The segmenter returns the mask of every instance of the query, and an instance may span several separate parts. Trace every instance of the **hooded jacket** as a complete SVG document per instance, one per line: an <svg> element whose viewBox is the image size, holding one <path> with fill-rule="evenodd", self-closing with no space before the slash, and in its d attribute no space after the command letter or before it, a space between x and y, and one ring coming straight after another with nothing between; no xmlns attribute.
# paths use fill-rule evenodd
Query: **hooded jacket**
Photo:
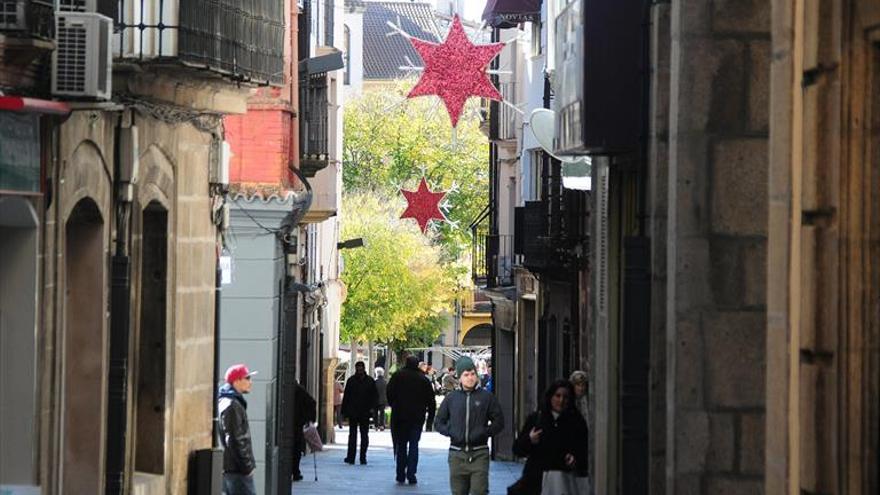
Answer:
<svg viewBox="0 0 880 495"><path fill-rule="evenodd" d="M467 391L460 387L447 395L442 403L436 416L434 426L436 431L451 438L450 449L455 450L469 451L487 449L489 438L501 432L504 427L504 420L500 404L495 396L478 385L471 391Z"/></svg>
<svg viewBox="0 0 880 495"><path fill-rule="evenodd" d="M224 384L219 391L218 407L220 416L220 439L224 449L224 472L231 473L250 474L256 466L248 420L246 410L247 404L243 396L229 384Z"/></svg>

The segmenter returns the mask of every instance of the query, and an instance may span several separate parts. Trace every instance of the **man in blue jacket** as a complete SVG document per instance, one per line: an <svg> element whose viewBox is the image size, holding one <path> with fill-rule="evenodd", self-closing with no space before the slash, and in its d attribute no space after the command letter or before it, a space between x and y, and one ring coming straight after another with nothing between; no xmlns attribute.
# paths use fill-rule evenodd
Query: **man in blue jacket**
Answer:
<svg viewBox="0 0 880 495"><path fill-rule="evenodd" d="M473 361L467 357L462 357L456 363L456 370L459 380L459 387L447 395L441 405L435 419L435 430L451 439L449 452L450 486L453 495L487 495L489 488L488 475L490 458L488 440L503 430L504 422L501 407L495 396L482 388Z"/></svg>

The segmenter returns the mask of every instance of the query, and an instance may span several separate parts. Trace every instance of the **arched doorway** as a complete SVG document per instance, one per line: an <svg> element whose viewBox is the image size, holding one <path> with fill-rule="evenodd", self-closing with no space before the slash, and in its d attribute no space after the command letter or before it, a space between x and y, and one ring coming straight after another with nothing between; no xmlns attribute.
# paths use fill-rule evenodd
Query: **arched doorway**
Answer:
<svg viewBox="0 0 880 495"><path fill-rule="evenodd" d="M62 448L61 480L63 493L101 493L103 489L103 455L106 393L106 315L105 279L106 259L104 245L104 222L96 203L86 197L75 205L65 225L65 250L64 255L65 277L63 353Z"/></svg>
<svg viewBox="0 0 880 495"><path fill-rule="evenodd" d="M0 197L0 283L0 378L0 436L0 485L33 485L37 483L35 464L37 449L36 423L38 394L37 389L37 331L38 219L35 210L27 199L19 197Z"/></svg>

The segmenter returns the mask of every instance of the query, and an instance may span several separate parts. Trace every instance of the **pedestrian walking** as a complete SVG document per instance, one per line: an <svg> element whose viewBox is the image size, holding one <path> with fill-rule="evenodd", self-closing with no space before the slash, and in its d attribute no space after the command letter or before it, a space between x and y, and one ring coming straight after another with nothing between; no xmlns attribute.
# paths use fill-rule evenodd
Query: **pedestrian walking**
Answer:
<svg viewBox="0 0 880 495"><path fill-rule="evenodd" d="M374 424L377 431L384 431L385 427L385 409L388 404L386 391L387 385L384 375L386 371L382 368L376 368L374 371L376 377L375 381L378 399L375 414Z"/></svg>
<svg viewBox="0 0 880 495"><path fill-rule="evenodd" d="M317 414L316 409L317 404L314 398L298 383L296 382L294 396L294 433L293 472L293 482L301 481L303 478L300 468L301 458L305 451L306 442L304 432L304 427L310 423L316 421Z"/></svg>
<svg viewBox="0 0 880 495"><path fill-rule="evenodd" d="M243 396L251 391L252 383L251 378L257 371L252 372L243 364L236 364L228 368L225 374L225 384L219 389L218 408L220 419L220 435L221 443L224 448L223 475L223 492L227 495L256 495L256 490L253 477L256 466L247 414L247 403Z"/></svg>
<svg viewBox="0 0 880 495"><path fill-rule="evenodd" d="M531 414L527 419L514 444L514 453L520 457L527 457L522 478L509 489L509 493L520 495L539 495L588 494L589 486L588 477L588 435L586 423L573 405L574 390L569 381L557 380L545 392L541 409Z"/></svg>
<svg viewBox="0 0 880 495"><path fill-rule="evenodd" d="M453 495L488 495L489 485L488 477L490 457L488 443L489 439L503 430L504 420L500 405L496 397L481 387L474 363L469 357L462 357L455 363L459 381L459 387L445 397L439 409L434 424L436 431L450 438L450 449L448 459L451 491Z"/></svg>
<svg viewBox="0 0 880 495"><path fill-rule="evenodd" d="M588 386L588 375L583 371L577 370L572 373L569 379L574 389L574 405L583 418L589 428L588 409L588 396L587 392Z"/></svg>
<svg viewBox="0 0 880 495"><path fill-rule="evenodd" d="M341 383L334 380L334 394L333 399L334 413L334 417L333 421L339 428L343 428L342 416L341 411L343 396L344 389Z"/></svg>
<svg viewBox="0 0 880 495"><path fill-rule="evenodd" d="M449 367L447 371L444 375L442 379L442 384L441 391L443 395L445 395L453 391L458 385L458 381L455 376L455 367Z"/></svg>
<svg viewBox="0 0 880 495"><path fill-rule="evenodd" d="M355 366L355 374L348 379L343 395L342 412L349 420L349 428L348 451L344 461L349 464L354 464L357 444L357 434L360 430L361 443L360 450L360 464L367 464L366 455L369 444L369 424L372 413L378 402L378 396L374 380L365 372L365 366L363 362L357 362Z"/></svg>
<svg viewBox="0 0 880 495"><path fill-rule="evenodd" d="M418 367L418 359L411 356L406 359L405 367L394 374L387 386L387 398L392 410L392 422L391 427L396 459L396 482L402 483L417 484L418 448L423 426L427 416L428 424L432 423L434 419L436 404L432 387Z"/></svg>

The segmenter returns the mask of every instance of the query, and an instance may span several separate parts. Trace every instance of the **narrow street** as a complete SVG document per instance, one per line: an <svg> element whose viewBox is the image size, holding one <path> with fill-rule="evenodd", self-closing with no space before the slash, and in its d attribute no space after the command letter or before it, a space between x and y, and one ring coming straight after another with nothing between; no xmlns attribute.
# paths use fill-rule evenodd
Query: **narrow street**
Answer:
<svg viewBox="0 0 880 495"><path fill-rule="evenodd" d="M325 446L325 450L316 454L318 482L314 481L315 475L313 456L304 457L301 466L304 480L293 484L293 493L297 495L377 494L396 493L435 495L449 493L447 459L448 439L435 432L424 432L421 440L418 479L418 485L398 485L394 480L395 472L390 431L378 432L371 431L367 465L349 465L344 463L348 436L347 429L336 431L337 443ZM523 465L512 462L492 462L490 469L490 494L505 494L508 486L518 479Z"/></svg>

